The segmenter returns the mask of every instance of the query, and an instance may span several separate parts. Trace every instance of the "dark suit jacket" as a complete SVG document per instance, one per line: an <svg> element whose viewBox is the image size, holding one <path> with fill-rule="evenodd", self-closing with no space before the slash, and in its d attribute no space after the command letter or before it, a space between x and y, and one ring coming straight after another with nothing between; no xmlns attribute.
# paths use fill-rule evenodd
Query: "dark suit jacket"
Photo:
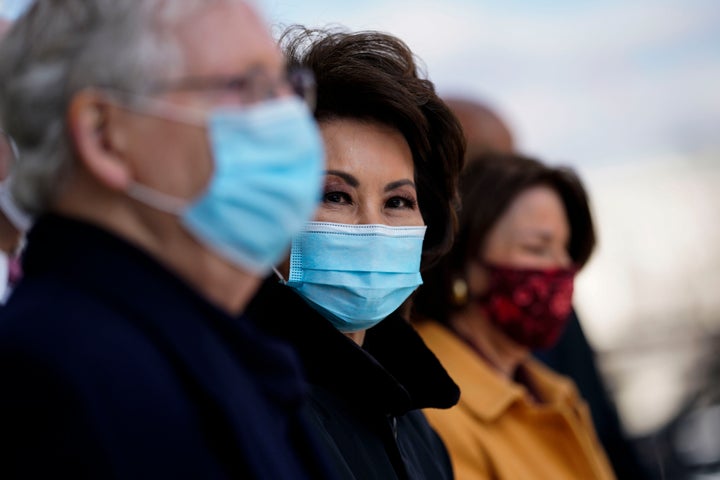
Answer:
<svg viewBox="0 0 720 480"><path fill-rule="evenodd" d="M40 219L30 234L24 261L25 276L0 314L0 478L187 479L250 478L285 479L326 477L301 412L306 390L292 349L260 333L243 318L236 319L219 310L146 254L113 235L85 223L55 216Z"/></svg>

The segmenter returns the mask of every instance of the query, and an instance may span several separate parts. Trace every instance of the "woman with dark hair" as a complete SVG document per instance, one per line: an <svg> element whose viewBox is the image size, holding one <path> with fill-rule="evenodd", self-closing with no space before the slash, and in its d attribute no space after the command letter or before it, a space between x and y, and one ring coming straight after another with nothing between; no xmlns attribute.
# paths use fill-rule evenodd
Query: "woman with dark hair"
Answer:
<svg viewBox="0 0 720 480"><path fill-rule="evenodd" d="M461 209L459 231L451 253L424 275L425 283L416 295L413 315L418 331L459 385L463 393L457 406L447 411L426 410L427 417L448 446L457 479L612 479L614 474L595 435L589 411L570 380L549 370L531 357L531 350L550 347L559 337L570 314L574 276L590 257L596 240L587 195L578 177L570 169L549 167L535 160L515 155L490 154L471 162L460 178Z"/></svg>
<svg viewBox="0 0 720 480"><path fill-rule="evenodd" d="M460 391L403 316L405 302L422 281L420 272L450 249L456 224L456 184L464 153L463 135L457 120L436 94L432 83L419 75L411 50L395 36L374 32L311 31L296 26L285 33L280 41L290 65L311 69L317 81L317 105L315 114L325 141L327 160L323 198L315 217L293 241L289 261L279 267L276 278L269 278L247 312L264 328L292 343L300 356L311 387L310 417L320 438L335 460L341 479L449 479L453 476L447 451L419 409L426 408L449 408L457 402Z"/></svg>

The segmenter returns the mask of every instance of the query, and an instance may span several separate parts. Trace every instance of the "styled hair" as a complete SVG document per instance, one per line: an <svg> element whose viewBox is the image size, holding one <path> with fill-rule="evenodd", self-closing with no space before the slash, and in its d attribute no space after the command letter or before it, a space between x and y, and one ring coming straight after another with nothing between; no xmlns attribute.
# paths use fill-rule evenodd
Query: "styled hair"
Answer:
<svg viewBox="0 0 720 480"><path fill-rule="evenodd" d="M178 20L213 2L209 0L36 0L31 8L14 23L10 31L0 44L0 124L4 125L19 147L21 159L13 167L13 195L23 209L35 214L45 211L57 195L73 166L73 153L68 137L65 120L67 108L76 93L87 87L106 87L142 93L156 80L183 69L182 52L171 28Z"/></svg>
<svg viewBox="0 0 720 480"><path fill-rule="evenodd" d="M569 167L551 167L533 159L514 154L485 154L472 159L460 177L460 193L462 206L459 217L459 229L454 246L449 254L423 275L424 283L417 292L413 306L416 317L433 319L445 323L451 312L457 307L452 300L452 282L458 278L463 278L468 260L477 256L477 252L484 249L488 235L516 198L529 188L540 185L551 187L561 198L570 228L570 237L567 250L576 267L581 268L588 261L596 242L595 232L587 194L580 179Z"/></svg>
<svg viewBox="0 0 720 480"><path fill-rule="evenodd" d="M411 149L414 165L419 207L427 227L423 250L422 265L425 269L451 248L457 223L457 176L462 167L465 147L464 137L459 123L451 111L435 92L434 85L420 74L413 54L406 44L392 35L371 31L349 33L341 30L310 30L300 26L292 26L281 35L280 43L290 66L301 66L313 70L317 85L317 100L315 116L319 123L340 119L351 119L381 124L397 130L403 135Z"/></svg>

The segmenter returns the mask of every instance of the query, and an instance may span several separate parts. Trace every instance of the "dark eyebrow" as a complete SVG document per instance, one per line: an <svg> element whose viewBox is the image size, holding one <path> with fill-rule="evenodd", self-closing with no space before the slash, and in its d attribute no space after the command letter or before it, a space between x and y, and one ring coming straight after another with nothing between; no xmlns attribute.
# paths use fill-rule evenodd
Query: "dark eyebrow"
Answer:
<svg viewBox="0 0 720 480"><path fill-rule="evenodd" d="M340 177L352 187L356 188L359 186L359 182L357 178L352 175L342 171L334 170L327 170L324 175L332 175Z"/></svg>
<svg viewBox="0 0 720 480"><path fill-rule="evenodd" d="M386 185L384 191L387 192L395 189L405 185L410 185L414 190L416 187L414 182L408 179L402 179L404 180L400 180L392 182Z"/></svg>

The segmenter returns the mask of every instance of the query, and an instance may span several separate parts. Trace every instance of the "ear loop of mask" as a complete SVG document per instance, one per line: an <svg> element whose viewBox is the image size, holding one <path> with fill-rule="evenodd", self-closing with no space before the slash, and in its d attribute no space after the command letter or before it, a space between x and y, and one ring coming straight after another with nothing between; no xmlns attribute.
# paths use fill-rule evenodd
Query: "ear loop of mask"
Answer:
<svg viewBox="0 0 720 480"><path fill-rule="evenodd" d="M156 190L133 181L132 180L127 190L128 195L146 205L163 212L178 216L185 210L190 202L174 196L160 192Z"/></svg>

